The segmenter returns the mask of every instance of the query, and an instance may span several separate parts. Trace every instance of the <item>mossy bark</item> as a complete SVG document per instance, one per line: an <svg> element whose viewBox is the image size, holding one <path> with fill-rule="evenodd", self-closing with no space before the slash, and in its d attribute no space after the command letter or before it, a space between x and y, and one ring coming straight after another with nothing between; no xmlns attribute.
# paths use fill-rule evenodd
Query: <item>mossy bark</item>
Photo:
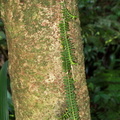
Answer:
<svg viewBox="0 0 120 120"><path fill-rule="evenodd" d="M65 93L64 88L63 77L65 73L63 72L61 54L62 49L60 37L60 31L59 24L62 19L61 4L59 3L64 0L40 0L42 1L36 0L15 0L5 1L3 0L2 5L2 9L1 14L5 24L5 28L7 37L9 56L9 72L11 80L13 100L15 108L16 120L57 120L63 112L66 106L65 99ZM79 114L81 120L90 120L89 103L88 91L87 90L85 78L84 63L83 51L82 42L80 35L79 22L78 18L74 21L75 22L71 21L69 34L74 44L74 53L77 60L77 65L73 66L72 73L74 75L76 91L75 92L77 97L77 101L79 108ZM74 14L78 16L76 1L70 0L65 0L68 9Z"/></svg>

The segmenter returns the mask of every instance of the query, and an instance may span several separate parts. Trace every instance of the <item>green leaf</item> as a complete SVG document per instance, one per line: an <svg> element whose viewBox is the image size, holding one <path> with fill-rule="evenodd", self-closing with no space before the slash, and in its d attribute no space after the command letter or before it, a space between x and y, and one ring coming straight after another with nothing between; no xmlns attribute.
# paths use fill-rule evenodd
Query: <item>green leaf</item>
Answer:
<svg viewBox="0 0 120 120"><path fill-rule="evenodd" d="M6 39L5 33L2 31L0 31L0 40Z"/></svg>
<svg viewBox="0 0 120 120"><path fill-rule="evenodd" d="M100 99L100 95L96 95L94 98L94 103L97 103Z"/></svg>
<svg viewBox="0 0 120 120"><path fill-rule="evenodd" d="M7 96L8 104L8 108L11 113L14 111L14 105L13 107L12 97L10 93L9 92L8 90L7 92Z"/></svg>
<svg viewBox="0 0 120 120"><path fill-rule="evenodd" d="M3 22L0 21L0 27L3 27L4 26Z"/></svg>
<svg viewBox="0 0 120 120"><path fill-rule="evenodd" d="M0 120L8 120L8 108L7 93L7 70L8 62L5 62L1 70L0 71Z"/></svg>
<svg viewBox="0 0 120 120"><path fill-rule="evenodd" d="M110 99L110 96L106 94L103 93L100 95L102 99L103 99L106 104L107 104L109 99Z"/></svg>
<svg viewBox="0 0 120 120"><path fill-rule="evenodd" d="M93 83L89 83L88 87L93 91L95 87Z"/></svg>

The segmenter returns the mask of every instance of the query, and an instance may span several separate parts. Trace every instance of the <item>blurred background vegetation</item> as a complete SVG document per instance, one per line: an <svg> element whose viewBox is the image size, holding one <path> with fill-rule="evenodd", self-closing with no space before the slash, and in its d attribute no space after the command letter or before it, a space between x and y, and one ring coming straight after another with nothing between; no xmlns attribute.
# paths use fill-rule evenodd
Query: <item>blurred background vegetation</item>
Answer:
<svg viewBox="0 0 120 120"><path fill-rule="evenodd" d="M90 99L91 112L92 120L120 120L120 0L79 0L79 5L78 5L80 13L80 17L82 32L82 36L84 45L85 65L86 75L88 87L89 91ZM8 56L7 54L8 52L6 42L6 38L3 21L0 18L0 67L2 68L3 63L8 60ZM8 106L9 116L10 120L15 120L14 109L13 104L11 98L10 81L8 73L7 76L7 96Z"/></svg>
<svg viewBox="0 0 120 120"><path fill-rule="evenodd" d="M84 44L85 63L86 69L86 75L90 97L91 111L92 120L120 120L120 0L80 0L79 5L80 16L82 31L82 36Z"/></svg>

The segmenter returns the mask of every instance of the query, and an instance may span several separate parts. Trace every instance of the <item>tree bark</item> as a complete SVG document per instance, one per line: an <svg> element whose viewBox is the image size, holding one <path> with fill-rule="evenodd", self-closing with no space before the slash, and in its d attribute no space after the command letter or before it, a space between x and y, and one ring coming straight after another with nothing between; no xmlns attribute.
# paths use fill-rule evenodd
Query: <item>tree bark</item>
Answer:
<svg viewBox="0 0 120 120"><path fill-rule="evenodd" d="M60 3L64 1L62 0L12 0L8 1L2 0L2 7L1 14L5 24L5 28L7 37L9 56L9 72L11 80L12 92L13 99L15 110L16 120L58 120L63 113L64 113L66 109L65 92L63 79L66 73L64 71L62 65L61 52L63 48L60 38L60 29L59 25L63 18L62 13L63 6L73 14L73 15L78 16L77 4L75 0L65 0L66 4L64 6ZM69 36L71 39L74 49L72 49L74 53L76 64L72 66L71 72L74 77L74 80L76 99L79 110L79 114L80 120L90 120L89 100L87 86L86 86L84 65L84 61L82 41L80 34L80 30L79 25L80 27L79 19L77 18L74 20L69 21Z"/></svg>

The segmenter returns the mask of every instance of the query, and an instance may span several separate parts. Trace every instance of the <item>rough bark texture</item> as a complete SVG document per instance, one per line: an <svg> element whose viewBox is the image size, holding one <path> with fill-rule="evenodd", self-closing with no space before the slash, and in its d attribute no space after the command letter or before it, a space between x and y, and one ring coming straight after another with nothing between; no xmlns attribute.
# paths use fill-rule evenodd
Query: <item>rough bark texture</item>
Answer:
<svg viewBox="0 0 120 120"><path fill-rule="evenodd" d="M59 23L62 18L61 8L61 4L62 0L11 0L7 1L3 0L2 5L2 17L4 21L6 30L8 44L9 56L9 72L11 79L12 90L16 116L16 120L58 120L58 117L61 115L65 108L65 94L63 80L64 73L62 68L61 51L62 49L60 37ZM70 27L70 36L73 40L75 49L75 55L77 59L78 64L74 66L72 71L76 81L75 84L76 89L77 101L79 108L79 114L81 120L90 120L89 103L88 91L87 90L85 78L84 63L83 51L82 42L80 35L79 25L79 21L77 18L75 22L71 22ZM77 6L75 0L65 0L67 4L67 8L74 14L78 16L77 10Z"/></svg>

